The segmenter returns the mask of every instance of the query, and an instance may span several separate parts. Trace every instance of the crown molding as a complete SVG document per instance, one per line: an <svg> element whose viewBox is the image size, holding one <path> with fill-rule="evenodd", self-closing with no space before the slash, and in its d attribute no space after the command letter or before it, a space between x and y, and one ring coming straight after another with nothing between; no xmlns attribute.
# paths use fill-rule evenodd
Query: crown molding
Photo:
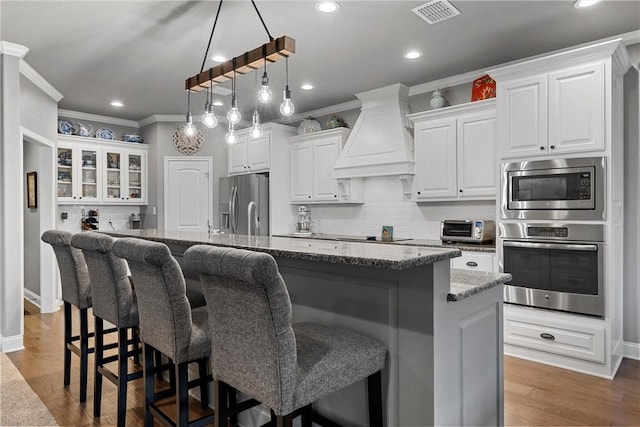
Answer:
<svg viewBox="0 0 640 427"><path fill-rule="evenodd" d="M612 38L621 38L624 45L627 46L640 43L640 30L636 30L634 31L628 32Z"/></svg>
<svg viewBox="0 0 640 427"><path fill-rule="evenodd" d="M139 122L137 121L105 116L81 112L69 110L62 109L58 109L58 116L67 118L78 119L97 122L115 125L135 128L139 128Z"/></svg>
<svg viewBox="0 0 640 427"><path fill-rule="evenodd" d="M61 93L57 90L47 81L32 67L25 61L21 59L20 64L20 73L45 93L57 103L64 97Z"/></svg>
<svg viewBox="0 0 640 427"><path fill-rule="evenodd" d="M21 60L29 52L29 48L18 44L5 41L0 41L0 53L5 55L9 55L19 57Z"/></svg>
<svg viewBox="0 0 640 427"><path fill-rule="evenodd" d="M485 69L481 69L453 76L416 85L409 88L409 96L413 96L434 91L432 90L447 88L464 84L469 83L478 78L487 74Z"/></svg>

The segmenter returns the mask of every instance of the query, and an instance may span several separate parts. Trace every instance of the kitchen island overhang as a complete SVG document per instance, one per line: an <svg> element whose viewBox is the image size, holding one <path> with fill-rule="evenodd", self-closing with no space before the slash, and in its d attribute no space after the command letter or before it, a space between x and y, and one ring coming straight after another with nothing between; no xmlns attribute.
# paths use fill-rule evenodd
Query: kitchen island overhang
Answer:
<svg viewBox="0 0 640 427"><path fill-rule="evenodd" d="M280 237L221 235L193 232L179 232L143 229L107 232L114 237L136 237L166 243L183 267L182 253L196 243L249 249L269 253L275 258L291 297L294 321L314 321L333 326L353 329L382 342L388 349L387 363L383 373L386 426L457 425L503 425L502 283L509 280L509 275L488 273L473 274L450 269L450 259L461 255L460 250L368 243L328 242ZM314 405L319 412L344 425L367 425L365 382L361 382L334 394ZM251 425L267 420L265 414L255 413L244 415L244 424ZM198 279L186 268L185 275L191 282Z"/></svg>

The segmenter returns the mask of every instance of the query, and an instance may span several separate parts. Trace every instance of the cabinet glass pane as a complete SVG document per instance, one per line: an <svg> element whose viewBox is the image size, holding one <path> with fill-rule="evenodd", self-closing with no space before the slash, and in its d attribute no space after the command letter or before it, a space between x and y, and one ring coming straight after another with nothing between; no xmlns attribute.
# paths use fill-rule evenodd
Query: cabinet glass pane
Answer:
<svg viewBox="0 0 640 427"><path fill-rule="evenodd" d="M141 188L142 170L141 171L142 164L142 160L141 155L129 155L128 158L129 165L128 168L129 173L128 178L128 197L131 199L138 199L142 198Z"/></svg>
<svg viewBox="0 0 640 427"><path fill-rule="evenodd" d="M96 151L86 150L82 150L82 198L98 198L97 184L97 155Z"/></svg>
<svg viewBox="0 0 640 427"><path fill-rule="evenodd" d="M107 152L105 159L106 159L106 172L107 176L106 180L107 184L107 191L106 198L121 198L121 190L120 186L121 180L121 170L120 172L121 157L120 153Z"/></svg>
<svg viewBox="0 0 640 427"><path fill-rule="evenodd" d="M58 187L57 193L59 197L73 197L73 178L72 169L73 157L71 149L63 148L58 148L58 164L57 169L58 175L57 179Z"/></svg>

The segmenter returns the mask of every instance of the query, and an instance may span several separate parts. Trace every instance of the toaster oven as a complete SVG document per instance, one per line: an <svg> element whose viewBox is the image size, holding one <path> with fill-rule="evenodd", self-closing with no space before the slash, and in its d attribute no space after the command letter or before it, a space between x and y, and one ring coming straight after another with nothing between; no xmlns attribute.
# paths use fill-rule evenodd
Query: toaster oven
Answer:
<svg viewBox="0 0 640 427"><path fill-rule="evenodd" d="M479 243L493 241L495 237L495 222L491 220L443 220L441 223L440 238L442 241L463 242L474 242Z"/></svg>

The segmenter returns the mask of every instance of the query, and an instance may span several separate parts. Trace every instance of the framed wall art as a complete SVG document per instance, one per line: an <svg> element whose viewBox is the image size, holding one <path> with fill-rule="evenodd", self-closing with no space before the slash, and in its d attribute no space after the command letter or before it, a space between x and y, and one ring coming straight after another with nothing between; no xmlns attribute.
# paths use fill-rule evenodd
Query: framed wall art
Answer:
<svg viewBox="0 0 640 427"><path fill-rule="evenodd" d="M37 172L27 172L27 207L30 209L37 209Z"/></svg>

